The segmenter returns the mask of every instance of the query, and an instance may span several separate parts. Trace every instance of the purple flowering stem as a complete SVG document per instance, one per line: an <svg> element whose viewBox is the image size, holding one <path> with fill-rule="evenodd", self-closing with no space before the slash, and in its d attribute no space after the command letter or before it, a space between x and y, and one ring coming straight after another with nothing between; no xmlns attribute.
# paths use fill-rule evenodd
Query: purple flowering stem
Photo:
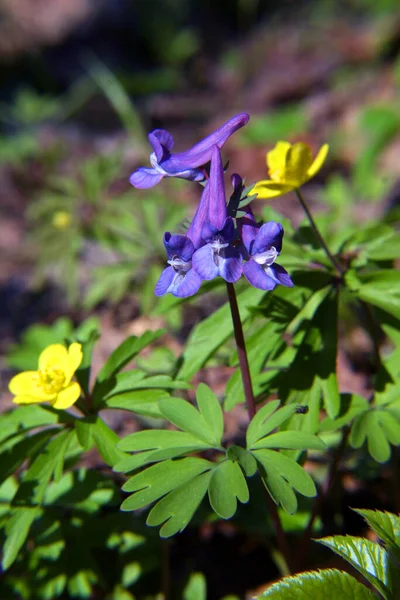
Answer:
<svg viewBox="0 0 400 600"><path fill-rule="evenodd" d="M301 192L298 188L293 189L303 209L306 214L312 228L320 244L326 255L337 271L339 275L344 275L345 271L343 267L338 261L331 253L324 240L317 226L309 209Z"/></svg>
<svg viewBox="0 0 400 600"><path fill-rule="evenodd" d="M234 332L238 355L244 390L246 405L250 421L256 413L256 405L253 390L246 348L241 320L234 286L232 283L226 282L228 296L231 312ZM276 505L265 488L264 489L266 501L273 525L279 549L286 563L288 574L294 571L291 555L286 537L279 516Z"/></svg>

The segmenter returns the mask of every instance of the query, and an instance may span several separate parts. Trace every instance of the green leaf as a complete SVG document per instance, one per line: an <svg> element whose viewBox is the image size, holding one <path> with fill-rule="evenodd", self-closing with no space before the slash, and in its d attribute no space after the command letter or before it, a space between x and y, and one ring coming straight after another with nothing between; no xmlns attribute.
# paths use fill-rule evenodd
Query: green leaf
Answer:
<svg viewBox="0 0 400 600"><path fill-rule="evenodd" d="M323 420L320 426L320 432L324 432L335 431L349 424L360 414L368 410L369 406L368 401L364 398L356 394L342 393L340 396L340 409L339 413L335 419L327 417Z"/></svg>
<svg viewBox="0 0 400 600"><path fill-rule="evenodd" d="M217 398L210 388L203 383L200 383L197 388L196 393L196 400L199 410L199 411L213 436L216 444L220 447L222 438L224 431L224 424L222 408Z"/></svg>
<svg viewBox="0 0 400 600"><path fill-rule="evenodd" d="M11 566L17 557L28 536L30 528L33 522L42 512L39 507L26 507L15 509L7 521L5 529L6 539L3 548L2 568L5 570Z"/></svg>
<svg viewBox="0 0 400 600"><path fill-rule="evenodd" d="M261 409L259 409L253 418L250 422L248 426L246 436L247 446L249 447L264 435L262 434L264 422L278 409L280 404L280 400L272 400L264 405Z"/></svg>
<svg viewBox="0 0 400 600"><path fill-rule="evenodd" d="M209 423L205 419L202 413L198 411L195 407L185 400L178 398L166 398L159 401L159 408L162 415L169 421L177 427L198 438L198 439L212 447L220 447L221 439L216 437L215 432L215 426L210 427ZM217 422L218 428L220 432L220 426Z"/></svg>
<svg viewBox="0 0 400 600"><path fill-rule="evenodd" d="M328 287L328 293L318 307L311 319L302 321L293 338L293 346L296 350L295 355L288 368L280 375L278 392L280 397L287 402L293 400L298 401L298 396L313 389L318 389L323 398L324 404L329 417L334 418L338 414L340 407L340 402L336 374L337 334L338 300L337 290Z"/></svg>
<svg viewBox="0 0 400 600"><path fill-rule="evenodd" d="M252 476L257 472L257 462L249 451L241 447L236 445L231 445L227 450L226 454L228 459L235 462L236 460L240 465L248 478Z"/></svg>
<svg viewBox="0 0 400 600"><path fill-rule="evenodd" d="M263 470L262 480L276 503L280 503L285 510L291 514L295 512L297 508L297 501L292 489L293 488L303 495L309 497L313 497L317 494L314 482L310 476L300 465L290 458L276 451L263 449L251 451Z"/></svg>
<svg viewBox="0 0 400 600"><path fill-rule="evenodd" d="M69 444L75 435L74 430L65 430L48 442L44 449L33 461L25 472L21 483L14 499L14 504L17 506L22 504L27 505L40 505L43 500L44 494L51 478L54 474L58 477L62 468L65 455Z"/></svg>
<svg viewBox="0 0 400 600"><path fill-rule="evenodd" d="M252 449L261 448L278 448L285 449L306 450L311 449L318 450L322 450L326 449L324 442L314 435L305 432L289 430L275 433L259 440L252 445Z"/></svg>
<svg viewBox="0 0 400 600"><path fill-rule="evenodd" d="M364 253L367 259L379 261L383 261L397 259L400 255L400 237L397 232L393 232L391 235L380 238L379 243L373 245L369 245L365 247Z"/></svg>
<svg viewBox="0 0 400 600"><path fill-rule="evenodd" d="M247 503L249 499L249 493L246 481L241 469L237 463L230 460L226 460L218 464L214 470L211 477L208 490L210 504L216 514L222 518L227 519L231 518L235 514L237 507L237 499L242 503Z"/></svg>
<svg viewBox="0 0 400 600"><path fill-rule="evenodd" d="M400 272L392 269L381 270L370 272L364 276L360 276L361 285L356 292L359 298L384 310L398 319L400 319Z"/></svg>
<svg viewBox="0 0 400 600"><path fill-rule="evenodd" d="M114 377L98 387L98 395L101 394L102 398L106 400L113 396L133 391L149 389L187 389L191 387L187 382L177 380L173 380L170 376L164 375L157 375L146 377L144 371L136 369L119 373Z"/></svg>
<svg viewBox="0 0 400 600"><path fill-rule="evenodd" d="M42 406L38 405L22 405L9 412L1 414L0 419L1 424L0 431L0 443L4 440L13 436L22 431L27 431L34 428L49 425L56 425L59 421L60 411L55 411L53 412Z"/></svg>
<svg viewBox="0 0 400 600"><path fill-rule="evenodd" d="M280 401L273 401L268 403L258 411L250 423L246 435L247 445L248 449L253 447L259 439L263 438L291 417L296 412L298 407L293 404L276 409L278 408Z"/></svg>
<svg viewBox="0 0 400 600"><path fill-rule="evenodd" d="M185 587L183 591L183 600L207 600L207 586L205 576L201 573L191 573L189 580Z"/></svg>
<svg viewBox="0 0 400 600"><path fill-rule="evenodd" d="M172 430L145 430L129 434L118 443L118 448L124 451L132 451L157 450L178 447L192 446L196 447L209 448L209 445L201 441L196 437L189 433Z"/></svg>
<svg viewBox="0 0 400 600"><path fill-rule="evenodd" d="M141 415L153 417L160 417L161 413L159 407L159 401L165 398L169 398L169 394L163 390L138 390L124 393L113 396L106 400L105 405L108 408L114 408L129 411Z"/></svg>
<svg viewBox="0 0 400 600"><path fill-rule="evenodd" d="M75 428L78 440L80 444L85 451L89 450L93 444L92 425L92 421L90 417L88 418L76 419L75 424Z"/></svg>
<svg viewBox="0 0 400 600"><path fill-rule="evenodd" d="M327 569L323 570L308 572L289 577L285 577L276 583L272 584L265 592L255 598L261 600L267 598L271 600L308 600L313 597L316 600L324 600L329 598L341 600L376 600L376 596L366 587L351 576L348 573L334 569Z"/></svg>
<svg viewBox="0 0 400 600"><path fill-rule="evenodd" d="M128 472L150 462L156 462L179 456L183 454L204 450L211 447L190 434L184 432L171 430L146 430L133 433L124 438L118 445L119 448L126 451L134 451L139 453L132 457L126 457L114 466L114 470L118 472Z"/></svg>
<svg viewBox="0 0 400 600"><path fill-rule="evenodd" d="M398 421L389 409L384 406L382 407L370 407L370 410L364 412L356 417L351 429L350 440L350 445L354 448L360 448L367 438L368 450L373 459L380 463L384 463L389 459L391 454L390 443L397 445L399 443L400 429L400 425Z"/></svg>
<svg viewBox="0 0 400 600"><path fill-rule="evenodd" d="M127 492L135 492L125 500L120 509L124 511L129 511L144 507L180 486L188 482L197 476L213 468L213 463L204 459L191 457L187 457L180 459L163 461L149 467L140 473L135 475L126 482L122 489Z"/></svg>
<svg viewBox="0 0 400 600"><path fill-rule="evenodd" d="M386 600L391 600L391 586L389 566L389 560L387 552L378 544L366 539L352 536L334 536L320 539L318 542L328 547L348 562L364 576Z"/></svg>
<svg viewBox="0 0 400 600"><path fill-rule="evenodd" d="M233 333L233 328L229 305L225 304L209 317L199 323L194 329L191 334L184 350L182 366L178 374L179 378L189 380L207 361L214 353ZM242 323L244 323L250 316L250 306L255 306L265 293L264 291L252 288L249 288L242 292L238 296L238 301Z"/></svg>
<svg viewBox="0 0 400 600"><path fill-rule="evenodd" d="M382 540L390 547L400 549L400 517L392 513L374 510L358 509L353 509L365 519L370 527L379 537Z"/></svg>
<svg viewBox="0 0 400 600"><path fill-rule="evenodd" d="M125 453L118 449L117 446L120 440L116 433L97 416L91 426L91 431L94 442L102 458L108 465L113 466L119 461L125 457Z"/></svg>
<svg viewBox="0 0 400 600"><path fill-rule="evenodd" d="M52 429L48 429L29 436L24 432L18 436L14 436L7 445L5 450L0 455L0 485L4 481L18 469L24 461L35 455L44 446L57 430Z"/></svg>
<svg viewBox="0 0 400 600"><path fill-rule="evenodd" d="M148 526L156 526L163 524L160 530L160 536L165 538L170 537L183 530L187 526L204 497L207 491L212 471L211 469L196 476L191 480L178 487L170 492L165 496L151 509L146 522Z"/></svg>
<svg viewBox="0 0 400 600"><path fill-rule="evenodd" d="M52 439L30 465L24 474L23 479L13 499L13 504L16 508L6 527L6 540L3 551L3 568L8 568L15 560L29 533L30 527L34 520L40 513L39 505L43 502L44 495L53 473L58 476L61 470L65 453L74 431L67 430Z"/></svg>
<svg viewBox="0 0 400 600"><path fill-rule="evenodd" d="M160 337L164 334L164 330L158 330L154 332L150 331L145 332L141 337L131 336L125 340L116 350L114 350L100 371L97 377L97 382L100 383L113 376L127 364L144 348Z"/></svg>

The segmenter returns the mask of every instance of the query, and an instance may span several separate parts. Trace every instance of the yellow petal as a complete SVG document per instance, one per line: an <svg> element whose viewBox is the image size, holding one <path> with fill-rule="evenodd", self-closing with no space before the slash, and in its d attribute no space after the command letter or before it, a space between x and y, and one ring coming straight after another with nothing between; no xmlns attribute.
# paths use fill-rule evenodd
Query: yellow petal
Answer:
<svg viewBox="0 0 400 600"><path fill-rule="evenodd" d="M249 195L256 194L258 195L258 199L271 199L282 195L294 189L295 185L291 185L286 183L279 183L274 181L268 180L263 180L256 183L254 187L250 190Z"/></svg>
<svg viewBox="0 0 400 600"><path fill-rule="evenodd" d="M287 153L284 181L293 183L296 188L308 179L308 171L312 164L312 152L309 146L303 142L299 142L292 146Z"/></svg>
<svg viewBox="0 0 400 600"><path fill-rule="evenodd" d="M72 382L58 394L55 400L51 403L54 408L59 409L66 409L73 405L78 399L81 393L81 389L78 383Z"/></svg>
<svg viewBox="0 0 400 600"><path fill-rule="evenodd" d="M287 154L291 147L291 143L284 141L278 141L275 147L271 151L267 153L266 158L267 165L269 172L270 177L275 181L283 181L284 174L285 170L286 160Z"/></svg>
<svg viewBox="0 0 400 600"><path fill-rule="evenodd" d="M13 402L17 404L31 404L36 403L43 402L46 400L39 399L32 396L24 395L19 395L14 398L13 397Z"/></svg>
<svg viewBox="0 0 400 600"><path fill-rule="evenodd" d="M321 168L323 164L324 163L329 150L329 146L328 144L324 144L319 151L315 159L312 164L308 170L307 175L307 180L313 177Z"/></svg>
<svg viewBox="0 0 400 600"><path fill-rule="evenodd" d="M73 375L80 365L82 361L83 357L82 348L81 344L77 343L72 343L68 349L68 369L66 375L65 386L69 384Z"/></svg>
<svg viewBox="0 0 400 600"><path fill-rule="evenodd" d="M66 348L61 344L53 344L44 349L39 358L39 370L44 370L47 368L51 368L59 370L63 372L63 373L67 373L68 367L68 353Z"/></svg>
<svg viewBox="0 0 400 600"><path fill-rule="evenodd" d="M54 398L56 394L46 394L43 389L39 385L39 379L37 371L26 371L14 376L9 383L9 389L14 395L31 396L36 398L36 402L49 400Z"/></svg>

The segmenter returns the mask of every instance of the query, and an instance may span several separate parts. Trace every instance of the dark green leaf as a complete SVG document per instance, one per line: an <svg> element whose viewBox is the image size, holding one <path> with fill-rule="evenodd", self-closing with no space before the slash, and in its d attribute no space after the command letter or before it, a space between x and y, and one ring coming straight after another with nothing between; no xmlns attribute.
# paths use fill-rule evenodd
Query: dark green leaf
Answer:
<svg viewBox="0 0 400 600"><path fill-rule="evenodd" d="M224 430L224 425L223 414L220 403L215 395L207 385L200 383L197 388L196 395L196 399L199 410L210 431L213 435L217 445L221 445L221 441Z"/></svg>
<svg viewBox="0 0 400 600"><path fill-rule="evenodd" d="M327 417L323 420L320 426L320 431L322 432L335 431L349 424L360 414L368 410L369 405L366 399L356 394L344 393L340 395L340 411L336 418L334 419Z"/></svg>
<svg viewBox="0 0 400 600"><path fill-rule="evenodd" d="M30 528L33 522L41 513L41 509L38 507L15 508L7 522L5 530L6 538L3 549L2 567L5 571L7 569L13 564L28 536Z"/></svg>
<svg viewBox="0 0 400 600"><path fill-rule="evenodd" d="M380 538L382 540L390 547L395 547L400 550L400 517L394 514L387 512L373 510L359 509L352 509L359 514L364 517L368 524Z"/></svg>
<svg viewBox="0 0 400 600"><path fill-rule="evenodd" d="M263 438L290 418L297 410L297 406L293 404L276 409L279 405L279 401L273 401L268 403L258 411L249 425L246 436L248 450L253 447L259 439ZM272 415L271 407L271 403L274 411Z"/></svg>
<svg viewBox="0 0 400 600"><path fill-rule="evenodd" d="M108 465L113 466L119 461L125 457L125 453L118 449L117 446L120 440L117 434L111 429L98 417L96 417L91 426L91 431L94 442L102 458Z"/></svg>
<svg viewBox="0 0 400 600"><path fill-rule="evenodd" d="M387 552L376 543L366 539L352 536L334 536L332 537L323 538L317 541L328 547L348 562L364 576L386 600L391 600L391 584L389 570L389 561Z"/></svg>
<svg viewBox="0 0 400 600"><path fill-rule="evenodd" d="M227 457L232 461L237 461L240 465L248 478L252 476L257 472L257 465L256 461L250 452L245 449L237 445L233 445L228 448L226 453Z"/></svg>
<svg viewBox="0 0 400 600"><path fill-rule="evenodd" d="M177 427L196 437L203 442L213 447L220 447L220 436L218 440L215 435L215 427L210 428L203 415L195 407L185 400L178 398L166 398L159 401L159 408L162 415ZM217 428L220 429L220 424Z"/></svg>
<svg viewBox="0 0 400 600"><path fill-rule="evenodd" d="M163 525L160 530L160 536L165 538L170 537L181 531L187 526L204 497L207 491L212 470L201 473L170 492L165 496L153 507L148 516L146 523L151 526Z"/></svg>
<svg viewBox="0 0 400 600"><path fill-rule="evenodd" d="M160 417L161 415L159 405L159 401L169 397L169 394L163 390L138 390L115 395L106 400L105 406L109 408L116 408L129 411L141 415L152 417Z"/></svg>
<svg viewBox="0 0 400 600"><path fill-rule="evenodd" d="M93 443L92 428L92 422L90 418L88 419L76 419L75 423L75 427L78 440L83 449L86 451L90 449Z"/></svg>
<svg viewBox="0 0 400 600"><path fill-rule="evenodd" d="M124 485L122 489L127 492L135 492L125 500L120 509L124 511L129 511L144 507L168 493L193 479L197 476L213 468L213 463L203 459L191 457L187 457L181 459L169 460L153 465L128 480Z"/></svg>
<svg viewBox="0 0 400 600"><path fill-rule="evenodd" d="M265 448L278 448L287 449L306 450L310 449L319 450L324 450L326 447L322 440L316 436L305 432L289 430L275 433L260 439L252 445L252 449Z"/></svg>
<svg viewBox="0 0 400 600"><path fill-rule="evenodd" d="M271 600L308 600L312 598L316 600L324 600L329 598L341 600L376 600L376 597L370 590L347 573L334 569L325 569L327 570L313 571L289 577L285 577L271 586L263 593L255 598L258 600L262 600L267 598Z"/></svg>
<svg viewBox="0 0 400 600"><path fill-rule="evenodd" d="M227 519L231 518L235 514L237 507L237 499L242 503L247 503L249 499L249 493L246 481L241 469L237 463L230 460L225 460L217 465L212 474L209 485L208 491L210 504L216 514L222 518Z"/></svg>
<svg viewBox="0 0 400 600"><path fill-rule="evenodd" d="M164 334L164 330L159 330L154 332L148 331L141 336L142 337L131 336L124 341L110 356L102 368L97 377L97 382L101 383L110 378L123 368L127 364L144 348Z"/></svg>
<svg viewBox="0 0 400 600"><path fill-rule="evenodd" d="M297 508L297 501L292 489L292 487L302 494L308 497L312 497L316 495L316 490L314 482L306 471L292 459L280 453L270 450L262 449L251 452L262 467L263 471L262 478L265 485L276 502L281 504L284 509L291 514L295 512Z"/></svg>
<svg viewBox="0 0 400 600"><path fill-rule="evenodd" d="M206 319L202 321L194 328L186 345L183 357L183 363L177 377L188 380L206 363L209 358L232 334L233 328L229 305L225 304ZM250 317L250 307L256 305L265 293L261 290L249 288L238 295L238 301L242 322L243 323Z"/></svg>

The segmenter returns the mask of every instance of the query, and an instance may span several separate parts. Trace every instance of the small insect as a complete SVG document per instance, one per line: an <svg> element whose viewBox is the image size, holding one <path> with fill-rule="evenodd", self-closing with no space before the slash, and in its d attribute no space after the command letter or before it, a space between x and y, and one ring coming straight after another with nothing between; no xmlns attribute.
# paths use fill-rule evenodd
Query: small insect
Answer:
<svg viewBox="0 0 400 600"><path fill-rule="evenodd" d="M309 407L307 406L300 406L300 405L296 407L296 413L299 414L307 414L309 410Z"/></svg>

